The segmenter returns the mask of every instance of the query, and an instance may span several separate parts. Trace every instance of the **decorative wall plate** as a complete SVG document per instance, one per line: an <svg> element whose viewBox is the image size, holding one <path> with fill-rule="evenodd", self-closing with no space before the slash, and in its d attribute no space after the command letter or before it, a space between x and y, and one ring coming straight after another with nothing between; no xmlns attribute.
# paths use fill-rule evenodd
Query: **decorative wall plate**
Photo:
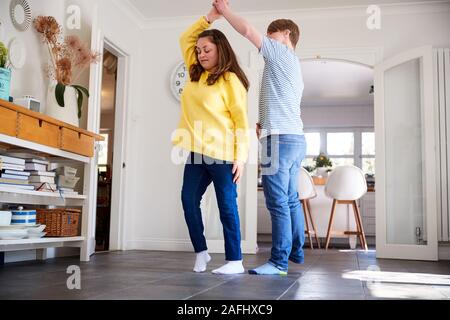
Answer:
<svg viewBox="0 0 450 320"><path fill-rule="evenodd" d="M24 42L17 38L13 38L10 42L8 47L9 53L9 59L11 66L17 69L19 69L23 67L25 63L26 57L26 50Z"/></svg>
<svg viewBox="0 0 450 320"><path fill-rule="evenodd" d="M11 0L10 5L10 16L13 24L18 30L22 31L26 31L30 27L32 18L32 13L31 8L27 0Z"/></svg>

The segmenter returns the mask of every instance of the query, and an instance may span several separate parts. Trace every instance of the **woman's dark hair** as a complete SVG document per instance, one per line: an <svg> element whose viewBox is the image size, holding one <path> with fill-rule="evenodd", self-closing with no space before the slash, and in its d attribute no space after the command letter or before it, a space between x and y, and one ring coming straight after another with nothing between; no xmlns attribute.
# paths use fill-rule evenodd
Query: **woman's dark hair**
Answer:
<svg viewBox="0 0 450 320"><path fill-rule="evenodd" d="M249 87L249 82L245 74L239 65L236 56L227 39L223 33L216 29L211 29L202 32L199 36L199 38L208 37L212 43L213 43L217 46L218 54L218 67L216 71L208 76L207 83L209 85L215 84L218 79L227 72L231 72L235 73L247 91ZM198 61L198 54L197 57L197 62L190 66L190 79L194 82L198 82L202 74L205 70Z"/></svg>

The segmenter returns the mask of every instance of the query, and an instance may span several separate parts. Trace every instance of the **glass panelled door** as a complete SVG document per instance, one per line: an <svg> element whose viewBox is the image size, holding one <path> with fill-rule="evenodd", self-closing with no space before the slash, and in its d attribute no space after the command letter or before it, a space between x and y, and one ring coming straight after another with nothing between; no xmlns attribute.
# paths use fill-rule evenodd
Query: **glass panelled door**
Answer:
<svg viewBox="0 0 450 320"><path fill-rule="evenodd" d="M428 260L437 260L436 189L435 172L436 156L434 129L433 68L432 47L423 47L402 54L386 61L375 67L375 108L376 154L377 173L376 180L376 241L377 257L386 258Z"/></svg>

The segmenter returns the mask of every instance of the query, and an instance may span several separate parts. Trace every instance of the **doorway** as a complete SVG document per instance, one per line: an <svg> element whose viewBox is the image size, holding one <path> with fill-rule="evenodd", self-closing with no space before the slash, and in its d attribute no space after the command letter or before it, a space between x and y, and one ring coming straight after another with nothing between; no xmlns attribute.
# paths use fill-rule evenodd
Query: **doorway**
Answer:
<svg viewBox="0 0 450 320"><path fill-rule="evenodd" d="M113 173L114 146L116 105L117 75L118 57L106 49L104 49L103 56L103 64L101 92L100 134L106 139L100 143L98 159L98 174L97 197L96 224L96 235L95 233L96 244L95 248L96 252L109 251L111 216L111 204Z"/></svg>

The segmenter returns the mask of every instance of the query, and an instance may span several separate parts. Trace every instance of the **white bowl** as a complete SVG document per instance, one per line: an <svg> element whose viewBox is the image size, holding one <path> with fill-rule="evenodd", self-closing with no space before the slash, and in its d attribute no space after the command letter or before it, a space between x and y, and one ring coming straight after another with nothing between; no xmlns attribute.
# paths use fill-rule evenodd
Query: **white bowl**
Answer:
<svg viewBox="0 0 450 320"><path fill-rule="evenodd" d="M0 211L0 226L7 226L11 224L12 213L9 211Z"/></svg>
<svg viewBox="0 0 450 320"><path fill-rule="evenodd" d="M39 233L28 233L28 238L32 239L35 238L41 238L45 236L46 234L46 232L41 232Z"/></svg>
<svg viewBox="0 0 450 320"><path fill-rule="evenodd" d="M0 239L5 240L11 240L22 239L26 237L27 237L28 234L26 230L24 229L18 229L14 230L4 230L0 231Z"/></svg>
<svg viewBox="0 0 450 320"><path fill-rule="evenodd" d="M46 227L46 225L41 225L39 226L38 226L30 228L27 229L28 234L35 234L43 232Z"/></svg>

